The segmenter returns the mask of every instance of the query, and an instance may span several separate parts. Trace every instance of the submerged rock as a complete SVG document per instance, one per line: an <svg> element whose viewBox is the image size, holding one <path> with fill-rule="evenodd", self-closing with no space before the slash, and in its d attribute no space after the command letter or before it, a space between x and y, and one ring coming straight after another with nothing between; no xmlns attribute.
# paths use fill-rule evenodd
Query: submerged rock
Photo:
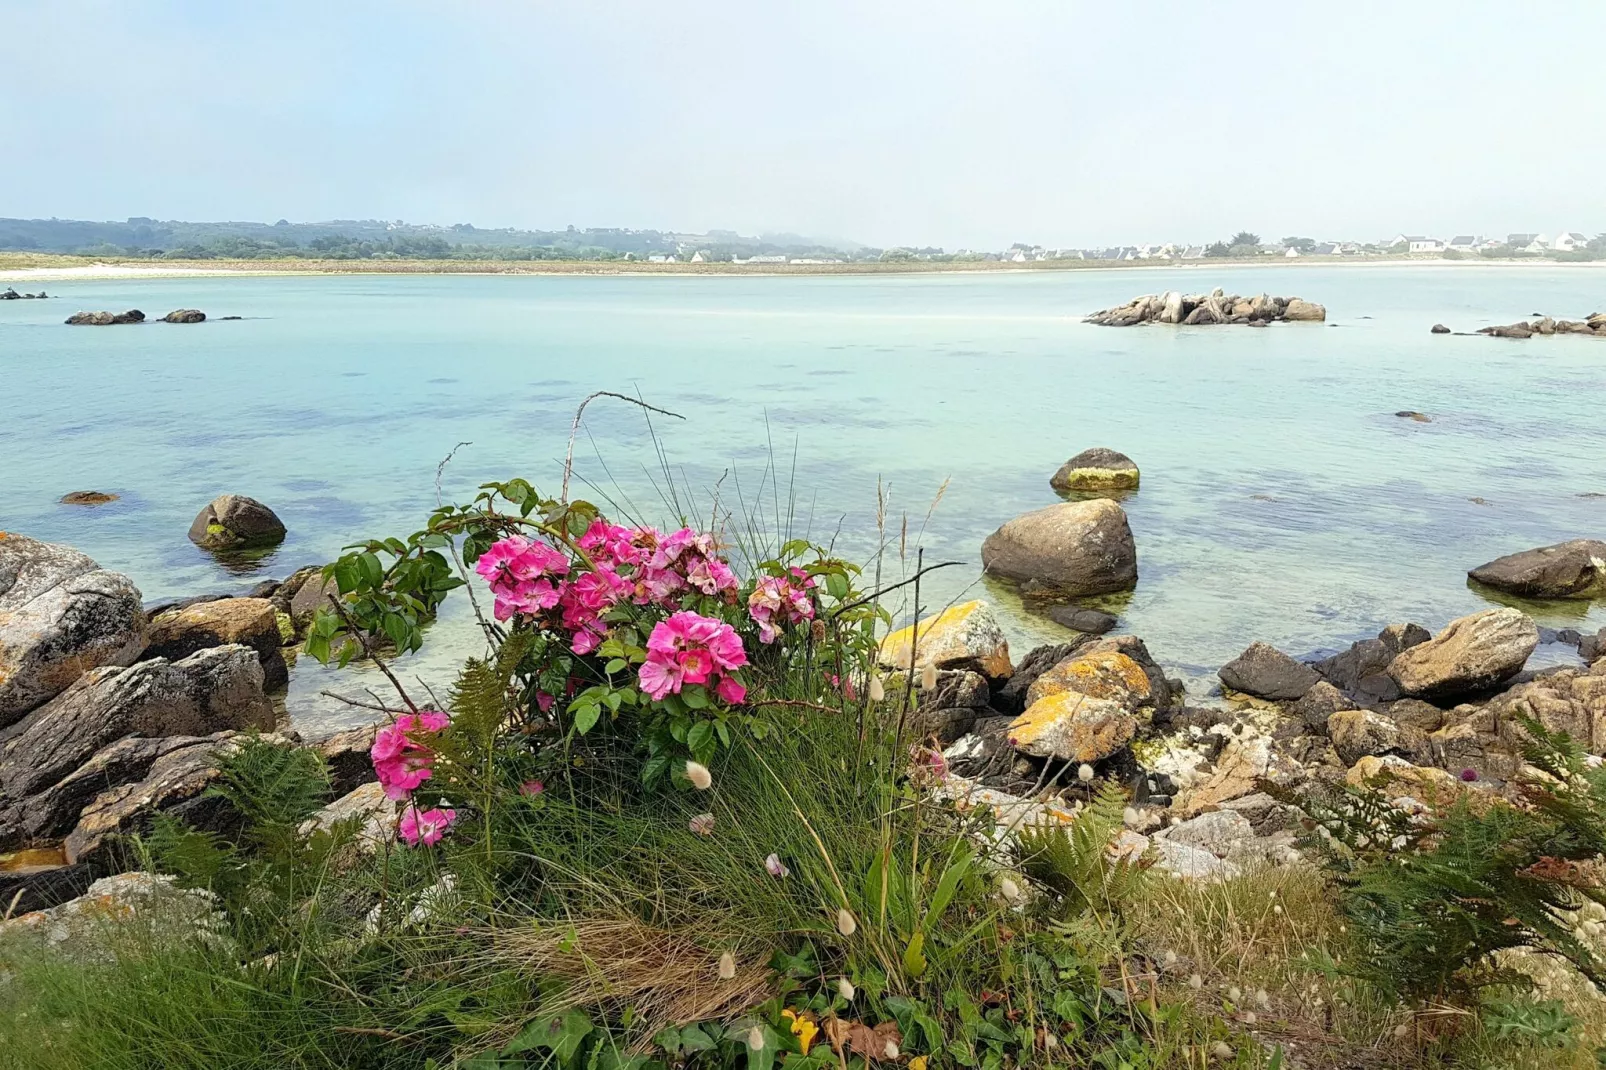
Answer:
<svg viewBox="0 0 1606 1070"><path fill-rule="evenodd" d="M1131 589L1137 583L1137 559L1135 543L1123 509L1110 499L1098 498L1084 501L1060 503L1013 518L987 537L982 546L983 567L988 573L1020 582L1036 581L1072 597L1101 594Z"/></svg>
<svg viewBox="0 0 1606 1070"><path fill-rule="evenodd" d="M105 570L87 556L71 548L0 531L0 728L11 724L67 688L85 672L98 667L130 665L146 647L146 624L140 592L125 575Z"/></svg>
<svg viewBox="0 0 1606 1070"><path fill-rule="evenodd" d="M1606 595L1606 542L1589 539L1577 539L1507 555L1470 570L1467 575L1473 580L1493 588L1524 597L1545 599L1586 598Z"/></svg>
<svg viewBox="0 0 1606 1070"><path fill-rule="evenodd" d="M1397 682L1405 695L1413 697L1435 697L1485 689L1519 672L1539 643L1536 623L1516 609L1506 608L1488 610L1454 620L1433 639L1402 651L1389 666L1389 675Z"/></svg>
<svg viewBox="0 0 1606 1070"><path fill-rule="evenodd" d="M283 541L287 531L284 524L267 506L247 496L227 494L215 499L198 513L188 532L190 540L208 550L242 549L275 545Z"/></svg>
<svg viewBox="0 0 1606 1070"><path fill-rule="evenodd" d="M888 635L881 643L878 657L881 665L893 669L920 670L930 664L938 668L973 668L992 679L1008 678L1012 671L1007 641L997 620L987 602L976 600L955 606Z"/></svg>
<svg viewBox="0 0 1606 1070"><path fill-rule="evenodd" d="M1095 493L1136 489L1140 481L1140 473L1136 464L1123 453L1103 447L1097 447L1083 451L1069 460L1050 478L1051 485L1055 490Z"/></svg>

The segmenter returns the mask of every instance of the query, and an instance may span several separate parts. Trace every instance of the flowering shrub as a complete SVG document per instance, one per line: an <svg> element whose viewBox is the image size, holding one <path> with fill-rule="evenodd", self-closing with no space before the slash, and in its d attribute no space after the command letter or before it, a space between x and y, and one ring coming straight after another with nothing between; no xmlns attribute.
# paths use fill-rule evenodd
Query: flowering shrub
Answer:
<svg viewBox="0 0 1606 1070"><path fill-rule="evenodd" d="M481 618L490 654L471 665L473 686L460 681L452 715L412 707L378 733L371 753L387 797L406 803L404 840L425 846L436 842L463 806L480 815L508 795L539 806L537 785L584 766L585 747L637 755L640 782L652 788L671 779L700 788L715 755L739 729L761 739L770 723L755 715L755 701L844 706L854 698L851 682L872 649L876 610L852 588L857 569L802 540L789 541L773 556L749 562L746 579L739 577L718 534L685 526L669 531L615 523L588 503L544 500L523 480L487 485L471 505L442 507L407 541L392 539L361 544L325 570L337 596L313 621L306 650L323 661L417 649L424 626L448 591L464 582L440 571L449 561L490 597L490 614Z"/></svg>

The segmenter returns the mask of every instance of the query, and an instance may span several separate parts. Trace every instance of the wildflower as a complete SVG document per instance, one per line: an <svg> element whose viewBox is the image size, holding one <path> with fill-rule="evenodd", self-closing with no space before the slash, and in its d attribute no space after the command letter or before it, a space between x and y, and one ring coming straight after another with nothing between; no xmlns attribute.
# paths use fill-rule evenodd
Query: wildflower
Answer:
<svg viewBox="0 0 1606 1070"><path fill-rule="evenodd" d="M520 794L531 797L540 795L544 790L543 782L535 778L522 783L519 790Z"/></svg>
<svg viewBox="0 0 1606 1070"><path fill-rule="evenodd" d="M736 966L734 957L730 951L726 951L721 954L718 963L718 978L723 981L733 979L736 974Z"/></svg>
<svg viewBox="0 0 1606 1070"><path fill-rule="evenodd" d="M1460 774L1460 779L1464 782L1476 782L1479 778L1477 771L1473 768L1467 767L1462 770Z"/></svg>
<svg viewBox="0 0 1606 1070"><path fill-rule="evenodd" d="M715 820L713 813L703 813L694 816L690 820L688 826L693 833L706 837L711 836L714 830Z"/></svg>
<svg viewBox="0 0 1606 1070"><path fill-rule="evenodd" d="M1090 764L1084 763L1079 766L1077 773L1078 780L1084 783L1091 782L1094 778L1095 773L1093 768Z"/></svg>
<svg viewBox="0 0 1606 1070"><path fill-rule="evenodd" d="M799 1014L788 1007L782 1011L782 1017L789 1020L791 1033L798 1038L801 1055L807 1055L815 1037L819 1033L819 1029L815 1022L808 1017Z"/></svg>
<svg viewBox="0 0 1606 1070"><path fill-rule="evenodd" d="M409 804L398 823L397 830L401 838L412 847L421 843L425 846L432 846L440 840L449 826L455 821L456 813L453 809L434 808L420 813L415 805Z"/></svg>
<svg viewBox="0 0 1606 1070"><path fill-rule="evenodd" d="M766 871L772 876L778 878L786 878L789 874L789 868L782 862L777 854L773 852L766 857L764 864Z"/></svg>
<svg viewBox="0 0 1606 1070"><path fill-rule="evenodd" d="M843 976L838 979L836 987L838 995L844 1000L850 1002L855 998L856 992L855 987L847 977Z"/></svg>
<svg viewBox="0 0 1606 1070"><path fill-rule="evenodd" d="M873 702L880 702L884 700L885 696L884 685L879 675L872 675L869 682L868 689L868 697Z"/></svg>
<svg viewBox="0 0 1606 1070"><path fill-rule="evenodd" d="M857 926L855 916L844 906L839 909L836 922L839 933L844 937L852 937L856 931Z"/></svg>
<svg viewBox="0 0 1606 1070"><path fill-rule="evenodd" d="M687 760L685 767L685 775L688 781L698 790L708 790L712 784L712 776L707 767L695 761ZM710 827L713 819L710 814Z"/></svg>
<svg viewBox="0 0 1606 1070"><path fill-rule="evenodd" d="M764 1033L760 1027L755 1025L750 1030L746 1038L746 1042L751 1051L757 1052L763 1050L765 1043Z"/></svg>
<svg viewBox="0 0 1606 1070"><path fill-rule="evenodd" d="M937 671L935 663L929 663L922 669L921 680L921 686L922 690L929 691L934 690L937 685Z"/></svg>

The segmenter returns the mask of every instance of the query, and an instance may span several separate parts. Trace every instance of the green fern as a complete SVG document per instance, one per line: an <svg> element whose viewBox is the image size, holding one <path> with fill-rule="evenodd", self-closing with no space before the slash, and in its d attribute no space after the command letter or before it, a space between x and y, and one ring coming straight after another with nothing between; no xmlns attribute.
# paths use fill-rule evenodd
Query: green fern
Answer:
<svg viewBox="0 0 1606 1070"><path fill-rule="evenodd" d="M1056 893L1068 917L1090 910L1108 914L1118 914L1137 888L1148 863L1126 857L1112 857L1109 847L1124 826L1125 793L1118 785L1106 782L1071 825L1024 828L1018 834L1018 863L1025 875Z"/></svg>

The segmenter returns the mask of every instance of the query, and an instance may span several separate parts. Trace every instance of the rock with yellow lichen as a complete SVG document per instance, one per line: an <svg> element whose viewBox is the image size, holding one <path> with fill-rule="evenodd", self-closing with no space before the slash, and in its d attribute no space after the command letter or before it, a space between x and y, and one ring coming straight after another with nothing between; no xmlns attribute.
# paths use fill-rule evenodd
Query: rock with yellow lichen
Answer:
<svg viewBox="0 0 1606 1070"><path fill-rule="evenodd" d="M1119 702L1067 690L1051 694L1033 703L1008 726L1008 741L1017 751L1033 756L1089 763L1111 756L1130 744L1138 727L1137 719Z"/></svg>
<svg viewBox="0 0 1606 1070"><path fill-rule="evenodd" d="M912 626L897 630L886 637L880 646L879 663L886 668L922 670L929 665L941 669L971 669L993 679L1007 678L1012 670L1007 640L995 616L985 601L976 600L951 607Z"/></svg>

